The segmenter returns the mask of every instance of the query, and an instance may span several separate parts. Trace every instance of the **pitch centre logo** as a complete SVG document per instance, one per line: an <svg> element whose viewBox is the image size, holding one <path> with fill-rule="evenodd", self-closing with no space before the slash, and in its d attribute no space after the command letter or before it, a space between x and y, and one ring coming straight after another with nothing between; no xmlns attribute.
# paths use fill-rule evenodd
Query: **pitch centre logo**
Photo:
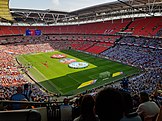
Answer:
<svg viewBox="0 0 162 121"><path fill-rule="evenodd" d="M68 64L74 62L76 62L76 60L71 58L64 58L58 61L62 62L60 63Z"/></svg>
<svg viewBox="0 0 162 121"><path fill-rule="evenodd" d="M63 54L55 54L50 57L52 58L58 58L56 59L64 58L67 56Z"/></svg>

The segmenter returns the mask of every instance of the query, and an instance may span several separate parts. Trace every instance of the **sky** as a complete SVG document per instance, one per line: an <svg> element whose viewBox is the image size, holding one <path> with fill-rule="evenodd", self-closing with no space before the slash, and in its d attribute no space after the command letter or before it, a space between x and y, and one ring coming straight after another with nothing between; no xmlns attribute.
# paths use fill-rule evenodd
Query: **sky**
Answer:
<svg viewBox="0 0 162 121"><path fill-rule="evenodd" d="M87 7L100 4L106 3L114 1L118 1L116 0L10 0L9 3L9 8L16 8L27 9L31 9L46 10L46 9L62 11L67 11L67 12L76 10Z"/></svg>

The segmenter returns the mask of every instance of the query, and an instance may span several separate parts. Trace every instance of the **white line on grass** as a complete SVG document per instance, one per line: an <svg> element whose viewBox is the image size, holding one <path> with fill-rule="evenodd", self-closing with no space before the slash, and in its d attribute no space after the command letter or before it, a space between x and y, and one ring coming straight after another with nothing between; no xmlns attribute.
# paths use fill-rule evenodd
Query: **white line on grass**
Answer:
<svg viewBox="0 0 162 121"><path fill-rule="evenodd" d="M98 75L97 74L93 74L93 75L88 76L89 78L94 79L94 75ZM97 76L97 78L98 78L98 77Z"/></svg>
<svg viewBox="0 0 162 121"><path fill-rule="evenodd" d="M48 80L38 69L33 66L31 67L33 68L46 80ZM53 88L54 86L56 90L62 94L63 93L59 91L61 90L56 89L59 88L50 81L46 81L53 86ZM23 56L22 57L26 60L24 61L28 62Z"/></svg>
<svg viewBox="0 0 162 121"><path fill-rule="evenodd" d="M62 92L61 92L56 88L59 88L50 81L48 81L46 82L50 84L54 87L56 87L54 88L62 94ZM34 67L35 70L42 76L47 80L48 80L38 69Z"/></svg>
<svg viewBox="0 0 162 121"><path fill-rule="evenodd" d="M80 82L68 74L67 76L74 80L78 83L82 83Z"/></svg>

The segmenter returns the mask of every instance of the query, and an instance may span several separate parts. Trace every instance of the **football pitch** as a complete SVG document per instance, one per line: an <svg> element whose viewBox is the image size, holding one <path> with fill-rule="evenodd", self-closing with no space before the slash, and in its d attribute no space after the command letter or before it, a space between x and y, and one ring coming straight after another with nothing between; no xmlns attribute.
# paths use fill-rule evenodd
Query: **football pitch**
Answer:
<svg viewBox="0 0 162 121"><path fill-rule="evenodd" d="M124 77L127 77L134 74L139 73L140 69L126 65L116 62L105 59L104 59L88 54L72 50L65 50L63 51L57 51L45 53L37 53L31 54L21 55L17 57L18 61L25 66L32 65L32 67L28 68L30 76L49 91L55 93L57 93L63 95L71 95L79 93L102 85L116 81ZM62 63L61 64L60 59L52 58L50 57L55 54L62 54L66 55L66 59L67 58L75 59L78 62L86 62L89 64L88 67L79 69L69 68L68 64ZM109 74L111 75L102 76L100 75L105 73L107 72L111 73ZM80 88L80 85L84 85L82 86Z"/></svg>

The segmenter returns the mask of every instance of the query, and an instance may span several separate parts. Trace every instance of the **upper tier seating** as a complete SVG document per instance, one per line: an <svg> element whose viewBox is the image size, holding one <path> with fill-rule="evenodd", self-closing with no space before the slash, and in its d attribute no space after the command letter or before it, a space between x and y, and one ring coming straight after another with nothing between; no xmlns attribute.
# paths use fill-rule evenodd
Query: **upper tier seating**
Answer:
<svg viewBox="0 0 162 121"><path fill-rule="evenodd" d="M122 20L117 20L101 22L91 23L76 25L57 26L0 26L0 35L10 35L25 34L25 31L28 29L39 29L41 30L43 34L115 34L115 33L120 31L132 20L130 19L129 19Z"/></svg>
<svg viewBox="0 0 162 121"><path fill-rule="evenodd" d="M116 33L124 31L125 32L132 32L134 36L135 35L151 36L155 36L157 33L162 27L162 17L151 17L147 18L135 18L134 22L133 20L132 22L131 19L126 19L120 20L122 19L117 20L113 20L101 22L91 23L77 25L73 25L55 26L0 26L0 36L5 35L10 35L25 34L25 31L28 29L37 29L41 30L43 34L116 34ZM130 23L131 21L131 25Z"/></svg>
<svg viewBox="0 0 162 121"><path fill-rule="evenodd" d="M162 17L151 17L149 18L137 18L127 27L129 28L124 31L127 32L132 32L134 36L135 35L139 35L150 36L155 36L158 31L162 28Z"/></svg>

